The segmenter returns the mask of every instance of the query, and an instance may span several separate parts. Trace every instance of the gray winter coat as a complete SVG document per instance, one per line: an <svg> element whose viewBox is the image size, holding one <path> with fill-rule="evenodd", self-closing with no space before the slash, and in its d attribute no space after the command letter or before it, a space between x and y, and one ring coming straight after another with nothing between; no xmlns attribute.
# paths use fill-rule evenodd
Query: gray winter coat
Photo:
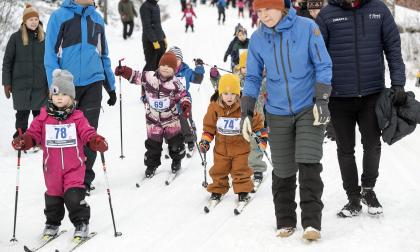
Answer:
<svg viewBox="0 0 420 252"><path fill-rule="evenodd" d="M381 92L381 94L377 102L376 109L376 114L378 122L379 127L382 131L382 137L383 141L390 145L398 141L404 137L412 133L416 129L416 124L420 123L420 103L415 100L415 96L413 92L407 92L407 101L405 105L398 107L394 106L392 100L394 94L392 90L387 88Z"/></svg>
<svg viewBox="0 0 420 252"><path fill-rule="evenodd" d="M12 85L13 106L15 110L38 110L46 103L48 96L48 85L44 67L44 41L40 42L37 39L37 34L34 32L28 31L29 44L25 47L23 44L21 29L10 36L3 59L2 78L2 85Z"/></svg>
<svg viewBox="0 0 420 252"><path fill-rule="evenodd" d="M134 17L137 17L138 15L134 7L134 5L132 1L130 0L120 0L119 4L118 5L118 10L121 17L122 22L130 22L134 20Z"/></svg>

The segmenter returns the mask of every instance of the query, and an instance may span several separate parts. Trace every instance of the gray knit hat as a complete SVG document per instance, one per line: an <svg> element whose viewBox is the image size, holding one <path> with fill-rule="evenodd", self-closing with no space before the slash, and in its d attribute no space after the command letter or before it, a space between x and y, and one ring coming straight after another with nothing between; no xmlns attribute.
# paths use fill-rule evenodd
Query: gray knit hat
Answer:
<svg viewBox="0 0 420 252"><path fill-rule="evenodd" d="M73 81L73 75L68 71L66 70L56 69L53 71L52 84L50 90L51 95L57 94L60 93L67 95L75 99L75 89Z"/></svg>
<svg viewBox="0 0 420 252"><path fill-rule="evenodd" d="M180 48L176 46L174 46L170 48L169 51L175 54L177 58L181 60L182 61L183 61L183 57L182 52Z"/></svg>

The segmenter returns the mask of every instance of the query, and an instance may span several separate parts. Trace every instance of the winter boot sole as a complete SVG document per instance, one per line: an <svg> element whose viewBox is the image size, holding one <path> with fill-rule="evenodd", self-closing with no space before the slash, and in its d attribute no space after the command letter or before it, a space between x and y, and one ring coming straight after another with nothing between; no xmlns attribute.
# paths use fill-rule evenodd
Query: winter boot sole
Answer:
<svg viewBox="0 0 420 252"><path fill-rule="evenodd" d="M278 234L275 236L282 238L286 238L290 236L295 232L296 228L293 228L289 229L279 230Z"/></svg>
<svg viewBox="0 0 420 252"><path fill-rule="evenodd" d="M305 239L309 241L312 241L319 240L321 236L319 231L312 230L304 232L303 237L303 239Z"/></svg>

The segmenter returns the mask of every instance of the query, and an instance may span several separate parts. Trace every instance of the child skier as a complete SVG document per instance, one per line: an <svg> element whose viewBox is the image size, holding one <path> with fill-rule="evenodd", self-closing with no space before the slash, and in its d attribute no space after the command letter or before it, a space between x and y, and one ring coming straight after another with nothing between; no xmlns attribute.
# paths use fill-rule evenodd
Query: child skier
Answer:
<svg viewBox="0 0 420 252"><path fill-rule="evenodd" d="M85 200L85 187L84 183L85 169L83 145L87 144L92 151L106 152L108 145L104 138L96 133L95 129L89 125L88 121L82 112L76 109L75 96L75 90L72 74L65 70L55 69L53 73L52 84L50 90L51 97L46 107L42 108L39 116L34 119L26 133L14 139L12 144L15 149L26 150L37 144L41 144L43 151L43 167L45 183L47 188L45 195L45 208L46 224L43 234L44 238L56 236L65 213L64 204L69 212L69 218L75 227L74 238L79 239L86 238L89 232L88 227L90 216L90 207Z"/></svg>
<svg viewBox="0 0 420 252"><path fill-rule="evenodd" d="M244 0L238 0L237 6L238 8L238 17L239 19L242 15L242 18L244 18L244 7L245 5Z"/></svg>
<svg viewBox="0 0 420 252"><path fill-rule="evenodd" d="M190 83L201 84L202 80L203 80L205 71L203 66L204 62L200 59L195 60L196 69L192 70L183 60L182 50L178 47L175 46L169 49L169 51L175 54L177 59L177 66L175 75L178 79L183 84L189 98L191 99L191 96L189 92ZM183 135L185 139L184 140L188 147L188 151L191 152L193 151L195 144L197 140L196 133L191 131L188 121L189 120L193 128L195 128L191 112L188 117L180 116L180 121Z"/></svg>
<svg viewBox="0 0 420 252"><path fill-rule="evenodd" d="M235 67L239 62L239 56L242 51L248 48L249 39L247 37L247 33L246 29L241 26L243 25L238 24L235 29L234 39L231 41L225 53L223 60L226 62L229 55L231 58L231 68L233 72Z"/></svg>
<svg viewBox="0 0 420 252"><path fill-rule="evenodd" d="M239 202L247 201L249 198L248 193L253 190L253 184L251 179L252 171L248 166L249 144L243 137L240 130L240 81L238 77L232 74L225 74L220 78L218 91L213 97L203 121L203 129L202 138L199 145L201 152L205 153L209 150L211 141L216 137L216 143L214 149L214 164L209 172L214 182L208 186L207 190L212 193L210 199L219 201L222 195L226 193L229 189L229 180L228 175L230 174L232 178L232 183L235 194L238 194ZM260 147L265 149L268 135L263 126L263 120L259 114L255 113L253 119L253 132L261 132L260 137L261 142Z"/></svg>
<svg viewBox="0 0 420 252"><path fill-rule="evenodd" d="M172 159L171 169L174 174L181 168L181 161L185 155L184 138L181 131L180 114L177 104L181 103L182 116L189 118L191 110L191 103L186 91L181 83L174 75L177 68L177 59L174 53L170 52L166 52L160 60L157 71L147 71L143 72L137 71L133 71L130 67L124 66L115 68L115 75L124 77L131 83L138 85L142 85L144 91L146 114L147 140L145 141L146 151L144 158L144 163L147 167L145 171L145 178L151 178L154 176L156 169L160 166L161 162L162 143L164 137L168 142L169 154Z"/></svg>
<svg viewBox="0 0 420 252"><path fill-rule="evenodd" d="M226 6L226 1L224 0L218 0L217 4L218 14L218 25L219 23L219 26L222 19L222 24L226 23L225 22L226 16L225 12Z"/></svg>
<svg viewBox="0 0 420 252"><path fill-rule="evenodd" d="M220 78L220 74L216 66L215 66L210 69L210 80L213 87L215 91L218 89L218 83Z"/></svg>
<svg viewBox="0 0 420 252"><path fill-rule="evenodd" d="M191 3L188 3L186 9L185 8L183 16L181 20L186 19L185 30L186 33L188 31L188 27L191 27L192 32L194 32L194 30L193 17L197 18L197 17L192 7Z"/></svg>
<svg viewBox="0 0 420 252"><path fill-rule="evenodd" d="M253 189L257 190L263 179L263 175L267 168L267 164L263 160L264 155L262 151L258 147L258 145L255 139L251 139L250 144L250 153L248 159L248 163L250 167L254 173L254 179L253 177L255 188ZM244 84L247 70L246 65L247 55L247 51L241 52L239 63L236 68L236 73L240 79L241 83L241 93ZM261 91L256 103L254 111L259 113L262 117L265 123L264 116L264 108L266 89L265 83L265 79L262 79Z"/></svg>

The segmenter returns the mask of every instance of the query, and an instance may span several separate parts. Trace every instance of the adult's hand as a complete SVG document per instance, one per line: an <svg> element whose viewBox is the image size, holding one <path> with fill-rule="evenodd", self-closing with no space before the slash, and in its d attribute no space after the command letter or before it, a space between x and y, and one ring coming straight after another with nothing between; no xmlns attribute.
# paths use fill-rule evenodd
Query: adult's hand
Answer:
<svg viewBox="0 0 420 252"><path fill-rule="evenodd" d="M11 95L12 90L12 86L10 84L6 84L5 86L4 84L4 90L6 98L9 99Z"/></svg>

